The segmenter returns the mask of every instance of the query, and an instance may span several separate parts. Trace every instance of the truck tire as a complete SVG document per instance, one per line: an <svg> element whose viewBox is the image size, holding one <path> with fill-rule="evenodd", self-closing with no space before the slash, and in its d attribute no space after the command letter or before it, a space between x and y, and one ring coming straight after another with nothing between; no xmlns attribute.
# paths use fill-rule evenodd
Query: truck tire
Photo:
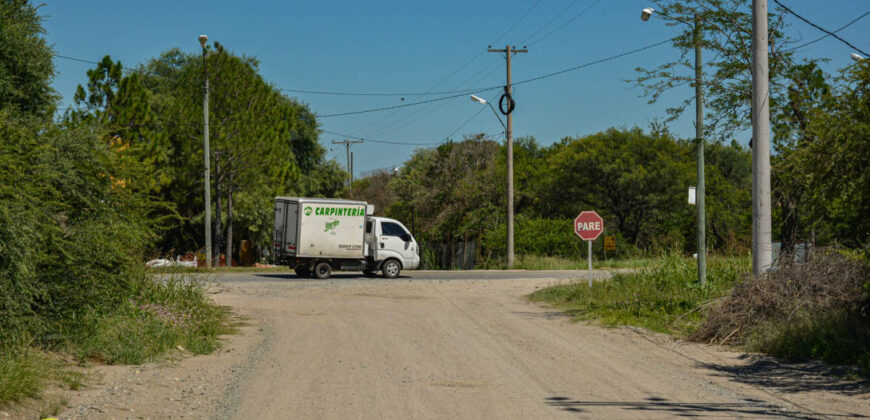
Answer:
<svg viewBox="0 0 870 420"><path fill-rule="evenodd" d="M399 261L391 258L385 261L382 266L382 272L385 278L396 278L400 274L401 270L401 265Z"/></svg>
<svg viewBox="0 0 870 420"><path fill-rule="evenodd" d="M298 277L302 278L306 278L311 276L311 272L310 267L306 264L300 264L295 267L294 270Z"/></svg>
<svg viewBox="0 0 870 420"><path fill-rule="evenodd" d="M314 271L314 276L319 279L327 279L331 276L332 270L331 266L325 262L320 262L315 266Z"/></svg>

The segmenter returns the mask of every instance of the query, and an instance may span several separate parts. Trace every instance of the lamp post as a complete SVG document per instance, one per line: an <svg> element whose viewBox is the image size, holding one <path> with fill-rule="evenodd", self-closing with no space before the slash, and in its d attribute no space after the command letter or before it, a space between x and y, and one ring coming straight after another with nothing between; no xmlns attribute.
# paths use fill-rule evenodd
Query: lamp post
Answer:
<svg viewBox="0 0 870 420"><path fill-rule="evenodd" d="M508 269L513 268L514 255L513 214L513 173L511 132L499 116L491 103L475 95L470 95L470 99L475 102L488 105L505 130L507 153L507 200L506 245L506 260ZM508 121L510 125L510 116L508 113Z"/></svg>
<svg viewBox="0 0 870 420"><path fill-rule="evenodd" d="M203 34L198 37L202 50L204 77L204 101L203 105L204 125L204 159L205 167L204 171L205 199L205 219L204 223L206 248L206 267L211 267L212 263L211 223L211 215L210 206L211 202L210 185L210 162L209 139L209 88L206 57L206 44L208 40L207 36Z"/></svg>
<svg viewBox="0 0 870 420"><path fill-rule="evenodd" d="M706 281L706 240L705 229L706 225L705 214L705 174L704 151L705 141L703 135L703 97L702 74L702 52L701 45L702 37L700 16L696 13L693 24L693 40L695 51L695 61L694 65L695 75L696 128L697 166L697 186L696 190L697 220L697 251L698 277L700 284L704 285ZM653 8L644 8L640 19L647 22L654 13Z"/></svg>

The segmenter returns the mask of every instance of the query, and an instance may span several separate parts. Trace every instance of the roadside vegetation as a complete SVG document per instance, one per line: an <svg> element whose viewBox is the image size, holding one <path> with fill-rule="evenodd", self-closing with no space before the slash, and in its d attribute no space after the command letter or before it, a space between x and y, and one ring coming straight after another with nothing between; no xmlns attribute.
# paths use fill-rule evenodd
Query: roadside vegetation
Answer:
<svg viewBox="0 0 870 420"><path fill-rule="evenodd" d="M791 257L784 256L773 271L761 276L750 276L750 259L746 257L716 257L708 260L707 283L704 287L697 283L697 265L694 259L675 257L660 258L652 267L629 273L614 273L612 279L594 283L590 289L585 281L542 289L529 296L532 301L546 302L582 320L606 326L636 326L698 342L733 345L794 361L817 359L836 364L858 365L865 375L870 375L870 270L865 254L838 250L825 250L813 255L807 262L795 263Z"/></svg>
<svg viewBox="0 0 870 420"><path fill-rule="evenodd" d="M585 280L570 284L556 286L540 290L529 296L534 301L548 302L580 319L594 321L606 326L634 325L660 332L671 333L686 337L697 328L704 314L703 309L710 306L719 298L727 294L750 268L750 260L747 256L736 258L717 257L708 259L707 284L702 287L697 282L697 263L695 259L676 256L667 256L655 260L652 265L634 272L614 273L612 278L606 281L593 282L591 289Z"/></svg>
<svg viewBox="0 0 870 420"><path fill-rule="evenodd" d="M26 1L0 2L0 62L3 70L0 74L0 407L44 396L45 388L78 389L87 379L78 366L93 363L138 363L165 358L170 352L209 353L219 345L219 336L232 330L228 312L212 303L205 285L190 278L159 280L145 272L145 256L171 227L184 220L177 207L154 192L154 162L144 157L150 146L140 135L127 137L113 123L92 118L55 119L57 97L49 85L54 72L53 53L43 37L38 8ZM54 414L62 405L62 399L47 396L45 414Z"/></svg>

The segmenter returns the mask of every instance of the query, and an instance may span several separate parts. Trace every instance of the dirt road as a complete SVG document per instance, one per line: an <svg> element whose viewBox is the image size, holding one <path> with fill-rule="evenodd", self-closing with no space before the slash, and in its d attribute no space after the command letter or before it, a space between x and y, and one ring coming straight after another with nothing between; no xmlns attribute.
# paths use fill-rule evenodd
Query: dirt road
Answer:
<svg viewBox="0 0 870 420"><path fill-rule="evenodd" d="M291 275L234 274L217 277L221 291L214 298L250 319L242 333L231 337L220 354L185 359L176 363L107 369L101 384L72 398L64 418L192 418L273 419L308 418L341 419L636 418L708 417L791 418L830 418L870 416L870 388L851 381L832 379L821 364L783 365L774 361L706 346L676 342L664 336L623 328L610 330L576 323L554 311L528 302L522 297L538 288L566 280L564 273L518 275L506 280L484 274L485 280L449 279L423 275L397 280L342 278L325 281L297 279Z"/></svg>

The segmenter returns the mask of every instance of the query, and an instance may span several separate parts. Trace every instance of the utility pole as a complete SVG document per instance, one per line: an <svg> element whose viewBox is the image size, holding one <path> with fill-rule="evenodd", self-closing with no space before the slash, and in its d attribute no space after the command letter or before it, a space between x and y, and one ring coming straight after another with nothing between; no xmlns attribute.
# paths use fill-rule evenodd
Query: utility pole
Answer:
<svg viewBox="0 0 870 420"><path fill-rule="evenodd" d="M211 219L210 173L209 127L209 83L207 71L206 50L206 45L208 38L206 35L199 35L199 39L202 49L204 77L204 101L203 105L204 123L204 157L205 167L204 171L205 211L204 218L206 257L206 267L212 267Z"/></svg>
<svg viewBox="0 0 870 420"><path fill-rule="evenodd" d="M702 38L701 17L696 13L694 20L694 29L693 33L695 48L695 85L696 107L696 134L697 156L697 184L696 193L697 215L697 230L698 276L700 285L706 285L706 238L705 229L706 225L705 208L705 150L703 106L704 102L702 80L702 50L701 46Z"/></svg>
<svg viewBox="0 0 870 420"><path fill-rule="evenodd" d="M757 275L766 272L772 265L771 233L770 162L770 139L768 44L768 15L767 0L752 0L752 135L752 253L753 273Z"/></svg>
<svg viewBox="0 0 870 420"><path fill-rule="evenodd" d="M350 191L351 185L353 177L352 170L351 156L350 147L351 144L360 143L364 143L364 140L350 140L346 139L342 141L332 141L332 144L341 144L345 145L346 149L347 157L348 181L348 194Z"/></svg>
<svg viewBox="0 0 870 420"><path fill-rule="evenodd" d="M506 60L506 79L505 93L501 99L507 98L507 111L500 109L507 116L506 134L507 170L507 224L506 228L507 234L507 269L513 268L514 258L514 219L513 196L513 156L512 133L512 116L513 100L511 96L512 91L511 72L511 59L513 54L520 53L528 53L527 49L517 49L507 45L505 49L488 49L488 52L504 53ZM502 103L500 99L500 108Z"/></svg>

